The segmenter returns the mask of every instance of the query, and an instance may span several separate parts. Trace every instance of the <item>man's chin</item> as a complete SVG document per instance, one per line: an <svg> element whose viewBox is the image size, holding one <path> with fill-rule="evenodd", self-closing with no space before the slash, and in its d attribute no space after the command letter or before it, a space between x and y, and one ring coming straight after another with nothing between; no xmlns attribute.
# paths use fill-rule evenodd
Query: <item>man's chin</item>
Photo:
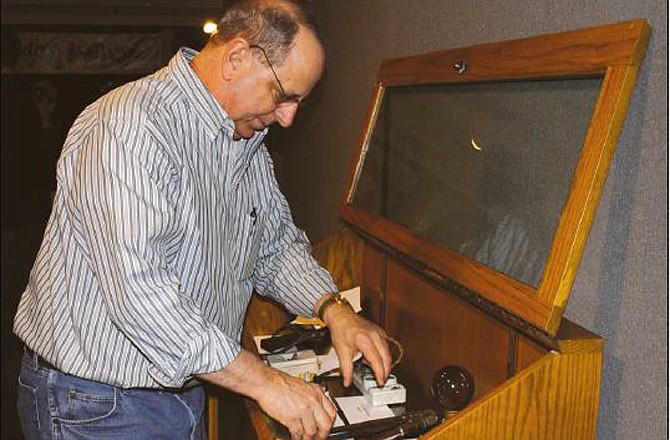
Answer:
<svg viewBox="0 0 670 440"><path fill-rule="evenodd" d="M246 129L242 130L236 129L234 133L233 134L233 139L236 140L245 139L249 139L254 135L256 131L252 129Z"/></svg>
<svg viewBox="0 0 670 440"><path fill-rule="evenodd" d="M257 126L259 127L253 126L237 127L233 135L233 140L238 140L242 138L246 139L250 139L256 132L260 132L268 128L264 125Z"/></svg>

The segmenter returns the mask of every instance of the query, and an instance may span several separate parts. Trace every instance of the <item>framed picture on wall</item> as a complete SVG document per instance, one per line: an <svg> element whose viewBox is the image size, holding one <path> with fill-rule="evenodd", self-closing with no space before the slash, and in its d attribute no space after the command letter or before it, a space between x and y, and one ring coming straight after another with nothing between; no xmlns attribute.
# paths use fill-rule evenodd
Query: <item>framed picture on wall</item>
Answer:
<svg viewBox="0 0 670 440"><path fill-rule="evenodd" d="M170 55L170 31L142 33L101 33L85 32L75 33L19 31L15 33L17 60L12 67L3 67L3 73L20 74L138 74L154 71L163 65Z"/></svg>

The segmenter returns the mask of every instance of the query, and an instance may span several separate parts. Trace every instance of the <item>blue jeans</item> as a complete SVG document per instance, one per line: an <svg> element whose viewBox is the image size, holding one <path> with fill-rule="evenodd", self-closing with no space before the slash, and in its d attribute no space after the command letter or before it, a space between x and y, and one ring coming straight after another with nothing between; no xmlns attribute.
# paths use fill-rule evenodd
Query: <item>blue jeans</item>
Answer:
<svg viewBox="0 0 670 440"><path fill-rule="evenodd" d="M40 365L35 355L23 355L21 371L19 377L17 405L21 424L26 440L69 440L74 439L155 440L159 439L190 440L206 440L205 394L201 386L182 391L170 391L139 389L125 389L93 381L83 379Z"/></svg>

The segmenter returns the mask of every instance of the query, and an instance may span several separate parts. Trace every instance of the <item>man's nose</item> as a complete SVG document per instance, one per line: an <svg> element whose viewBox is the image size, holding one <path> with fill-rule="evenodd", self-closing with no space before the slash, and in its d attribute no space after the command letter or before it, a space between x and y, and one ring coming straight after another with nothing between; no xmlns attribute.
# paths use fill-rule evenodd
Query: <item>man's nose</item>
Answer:
<svg viewBox="0 0 670 440"><path fill-rule="evenodd" d="M279 106L275 111L276 118L279 125L285 128L291 126L297 112L298 107L298 103L286 103Z"/></svg>

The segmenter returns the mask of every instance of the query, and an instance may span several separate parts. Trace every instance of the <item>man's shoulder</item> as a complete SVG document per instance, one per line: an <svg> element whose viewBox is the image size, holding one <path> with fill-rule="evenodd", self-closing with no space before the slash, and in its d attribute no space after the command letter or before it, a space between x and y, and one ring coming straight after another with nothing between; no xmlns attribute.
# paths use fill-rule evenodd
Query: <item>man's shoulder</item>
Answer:
<svg viewBox="0 0 670 440"><path fill-rule="evenodd" d="M183 93L176 83L168 77L161 76L157 73L125 84L111 91L99 99L101 117L110 119L135 120L150 120L159 115L169 112L183 97Z"/></svg>

